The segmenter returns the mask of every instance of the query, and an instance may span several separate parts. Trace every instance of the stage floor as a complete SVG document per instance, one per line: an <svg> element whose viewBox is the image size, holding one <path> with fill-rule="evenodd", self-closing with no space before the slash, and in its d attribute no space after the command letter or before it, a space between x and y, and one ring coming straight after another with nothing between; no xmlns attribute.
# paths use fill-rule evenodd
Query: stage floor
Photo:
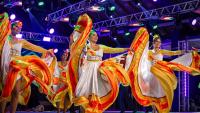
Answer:
<svg viewBox="0 0 200 113"><path fill-rule="evenodd" d="M55 111L49 111L39 112L35 112L29 111L31 112L23 111L18 111L15 113L58 113ZM120 113L120 111L106 111L103 113ZM169 112L172 113L200 113L200 111L198 112ZM133 113L133 111L126 111L123 113ZM146 113L143 111L136 111L138 112L134 112L137 113ZM78 111L75 113L80 113ZM149 112L147 113L151 113L153 112ZM66 112L69 113L71 112Z"/></svg>

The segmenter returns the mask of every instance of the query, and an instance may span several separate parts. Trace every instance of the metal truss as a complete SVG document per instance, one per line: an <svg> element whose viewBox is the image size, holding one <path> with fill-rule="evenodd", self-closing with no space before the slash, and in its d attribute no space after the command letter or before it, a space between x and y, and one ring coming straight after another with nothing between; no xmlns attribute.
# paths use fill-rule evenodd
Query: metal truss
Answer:
<svg viewBox="0 0 200 113"><path fill-rule="evenodd" d="M43 41L43 37L50 37L51 39L51 41L49 42L60 43L69 43L68 37L60 36L53 35L47 34L43 34L39 33L27 32L23 31L21 32L24 39L28 40L39 41Z"/></svg>
<svg viewBox="0 0 200 113"><path fill-rule="evenodd" d="M178 81L179 85L178 85L179 87L179 112L185 111L189 111L189 75L185 72L178 72L178 77L179 83ZM178 49L181 50L188 50L188 48L187 41L185 40L181 41L179 41L178 44Z"/></svg>
<svg viewBox="0 0 200 113"><path fill-rule="evenodd" d="M86 10L97 3L101 2L101 0L84 0L82 1L77 3L64 8L54 12L47 15L46 21L53 22L55 22L60 21L60 20L68 15L75 13L82 12Z"/></svg>
<svg viewBox="0 0 200 113"><path fill-rule="evenodd" d="M5 5L3 6L6 7L11 8L15 6L22 6L22 0L2 0L4 1L0 2L1 5Z"/></svg>
<svg viewBox="0 0 200 113"><path fill-rule="evenodd" d="M180 13L178 14L189 12L199 7L200 3L200 0L193 0L189 1L181 3L168 6L156 9L148 10L150 11L145 11L128 15L126 16L119 17L107 20L94 23L93 25L96 30L99 30L99 28L104 27L121 26L126 25L132 22L144 20L148 19L157 18L164 16L175 14Z"/></svg>

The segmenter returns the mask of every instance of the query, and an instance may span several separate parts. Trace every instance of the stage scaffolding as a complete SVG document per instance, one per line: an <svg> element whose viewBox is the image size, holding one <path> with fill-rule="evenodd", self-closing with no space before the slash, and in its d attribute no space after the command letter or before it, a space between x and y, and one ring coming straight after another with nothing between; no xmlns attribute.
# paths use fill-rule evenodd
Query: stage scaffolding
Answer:
<svg viewBox="0 0 200 113"><path fill-rule="evenodd" d="M185 72L179 72L178 77L178 81L179 97L179 112L188 111L190 111L190 76ZM200 35L198 39L197 37L198 37L197 35L196 39L192 39L188 38L189 39L188 41L186 37L186 40L180 41L178 43L178 49L181 50L192 50L192 47L199 48L200 48Z"/></svg>

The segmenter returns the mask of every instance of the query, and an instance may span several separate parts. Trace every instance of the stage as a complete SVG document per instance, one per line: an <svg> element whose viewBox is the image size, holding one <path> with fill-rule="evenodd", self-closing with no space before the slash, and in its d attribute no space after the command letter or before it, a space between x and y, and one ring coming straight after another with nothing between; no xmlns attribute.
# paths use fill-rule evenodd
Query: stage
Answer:
<svg viewBox="0 0 200 113"><path fill-rule="evenodd" d="M38 112L28 111L30 112L24 111L18 111L15 113L58 113L55 111L50 111ZM123 113L146 113L143 111L139 111L135 112L131 111L126 111ZM120 111L106 111L103 113L120 113ZM200 112L169 112L172 113L200 113ZM79 113L77 110L76 113ZM151 113L153 112L149 112L147 113ZM66 112L69 113L71 112Z"/></svg>

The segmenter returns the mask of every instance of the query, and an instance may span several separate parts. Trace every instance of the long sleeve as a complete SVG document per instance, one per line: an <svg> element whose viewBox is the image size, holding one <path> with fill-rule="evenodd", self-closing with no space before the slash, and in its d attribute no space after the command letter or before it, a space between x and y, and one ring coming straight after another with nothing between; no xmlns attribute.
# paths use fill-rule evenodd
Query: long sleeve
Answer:
<svg viewBox="0 0 200 113"><path fill-rule="evenodd" d="M182 51L178 50L180 51L173 51L165 50L161 50L161 54L168 56L170 56L181 55L182 53Z"/></svg>
<svg viewBox="0 0 200 113"><path fill-rule="evenodd" d="M153 61L154 60L153 53L154 52L150 51L148 53L148 60Z"/></svg>
<svg viewBox="0 0 200 113"><path fill-rule="evenodd" d="M112 48L104 45L100 45L100 46L103 50L104 53L119 53L127 51L127 48Z"/></svg>
<svg viewBox="0 0 200 113"><path fill-rule="evenodd" d="M47 50L39 46L37 46L25 40L22 40L22 44L23 48L33 51L41 53L46 53L47 51Z"/></svg>

